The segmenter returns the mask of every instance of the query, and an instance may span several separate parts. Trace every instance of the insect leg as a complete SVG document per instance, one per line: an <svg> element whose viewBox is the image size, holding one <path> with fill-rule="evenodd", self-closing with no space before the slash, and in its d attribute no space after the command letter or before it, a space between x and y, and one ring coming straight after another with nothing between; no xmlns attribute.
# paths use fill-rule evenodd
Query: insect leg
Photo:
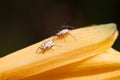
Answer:
<svg viewBox="0 0 120 80"><path fill-rule="evenodd" d="M56 37L55 35L52 40L53 41L55 41Z"/></svg>
<svg viewBox="0 0 120 80"><path fill-rule="evenodd" d="M66 40L64 35L63 34L63 39L66 44Z"/></svg>
<svg viewBox="0 0 120 80"><path fill-rule="evenodd" d="M69 35L77 41L77 40L69 31Z"/></svg>
<svg viewBox="0 0 120 80"><path fill-rule="evenodd" d="M54 46L63 47L59 45L54 44L56 45L52 45Z"/></svg>
<svg viewBox="0 0 120 80"><path fill-rule="evenodd" d="M35 53L37 54L39 50L40 49L42 48L38 47Z"/></svg>

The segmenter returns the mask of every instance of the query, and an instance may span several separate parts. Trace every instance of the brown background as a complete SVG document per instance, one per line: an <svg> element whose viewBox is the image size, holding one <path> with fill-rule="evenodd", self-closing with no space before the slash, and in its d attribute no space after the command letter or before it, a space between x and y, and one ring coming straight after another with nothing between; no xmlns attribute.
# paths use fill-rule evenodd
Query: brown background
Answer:
<svg viewBox="0 0 120 80"><path fill-rule="evenodd" d="M0 56L3 56L7 54L35 43L54 34L57 28L62 25L65 24L71 25L77 27L78 27L95 24L99 24L115 22L118 26L119 31L120 29L120 4L119 0L0 0ZM113 47L118 50L120 51L120 37L119 37Z"/></svg>

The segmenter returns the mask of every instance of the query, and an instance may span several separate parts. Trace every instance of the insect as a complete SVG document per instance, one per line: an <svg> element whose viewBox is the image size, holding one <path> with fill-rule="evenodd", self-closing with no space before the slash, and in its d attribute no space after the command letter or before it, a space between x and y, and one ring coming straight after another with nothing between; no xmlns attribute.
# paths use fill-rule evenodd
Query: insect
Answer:
<svg viewBox="0 0 120 80"><path fill-rule="evenodd" d="M57 33L56 34L57 37L59 38L63 38L66 43L65 37L68 35L69 35L75 39L76 40L77 40L71 33L70 29L67 29L72 26L62 25L64 26L60 26L64 28ZM54 38L55 40L55 37Z"/></svg>
<svg viewBox="0 0 120 80"><path fill-rule="evenodd" d="M50 41L47 41L44 43L39 47L38 48L36 51L37 54L40 48L41 49L43 53L46 53L44 52L50 49L54 46L59 46L54 44L56 43L52 40L48 40Z"/></svg>

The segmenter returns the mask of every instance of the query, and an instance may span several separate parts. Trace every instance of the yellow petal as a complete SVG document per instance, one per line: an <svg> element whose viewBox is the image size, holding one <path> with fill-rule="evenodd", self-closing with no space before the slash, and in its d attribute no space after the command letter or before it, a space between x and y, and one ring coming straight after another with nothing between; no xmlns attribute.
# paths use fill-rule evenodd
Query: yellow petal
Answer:
<svg viewBox="0 0 120 80"><path fill-rule="evenodd" d="M50 79L48 80L108 80L106 79L114 80L115 78L120 79L120 52L117 51L111 48L112 49L107 50L109 51L103 52L100 54L85 60L81 62L81 61L74 63L70 64L57 68L50 70L38 75L27 78L29 80L33 80L31 79L37 80L41 79L43 80L47 80L46 77Z"/></svg>
<svg viewBox="0 0 120 80"><path fill-rule="evenodd" d="M69 77L66 77L62 79L57 79L60 80L120 80L120 52L118 52L112 49L110 49L106 52L104 53L102 53L99 55L98 55L91 59L87 60L81 64L78 65L74 67L75 69L77 66L77 70L79 65L80 66L79 69L80 73L77 73L80 75L74 76L70 76L69 74ZM89 67L89 70L81 73L80 69L81 71L80 67L84 65L84 66L86 65L86 67ZM87 66L88 64L91 66ZM92 62L92 66L91 64ZM94 66L93 64L94 62ZM95 65L96 63L96 67Z"/></svg>
<svg viewBox="0 0 120 80"><path fill-rule="evenodd" d="M79 77L73 77L69 78L71 77L64 79L54 79L57 80L120 80L120 70L114 70L116 71L107 72L99 74L91 75ZM32 79L31 78L31 80L32 80ZM38 78L38 80L39 80L39 79ZM46 78L46 80L47 80L47 79ZM50 79L49 78L49 80L50 80ZM52 79L51 78L51 80L52 80Z"/></svg>
<svg viewBox="0 0 120 80"><path fill-rule="evenodd" d="M44 42L47 40L54 38L52 37L40 42L28 47L13 53L4 57L0 59L0 73L5 73L5 78L15 78L19 79L32 76L37 74L41 74L46 71L62 66L79 61L83 60L87 58L91 57L104 51L111 47L115 40L117 36L117 32L116 25L112 23L111 24L107 24L95 26L88 27L84 28L80 28L73 30L72 30L71 34L78 40L76 41L72 38L69 36L66 37L66 43L60 39L61 40L56 40L56 44L62 46L60 47L54 46L53 49L55 50L49 50L44 53L46 54L35 54L36 49Z"/></svg>

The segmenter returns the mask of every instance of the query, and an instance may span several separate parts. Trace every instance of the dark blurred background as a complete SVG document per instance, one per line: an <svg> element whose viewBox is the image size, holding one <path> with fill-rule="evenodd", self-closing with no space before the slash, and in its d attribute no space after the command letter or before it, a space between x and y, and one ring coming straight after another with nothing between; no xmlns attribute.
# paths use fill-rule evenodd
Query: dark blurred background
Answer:
<svg viewBox="0 0 120 80"><path fill-rule="evenodd" d="M0 57L1 57L7 54L15 51L28 46L46 38L54 34L57 28L62 25L65 24L81 27L83 26L95 24L101 24L114 22L115 23L118 25L118 29L120 30L120 4L119 0L0 0ZM113 47L118 50L120 51L120 37L119 37Z"/></svg>

